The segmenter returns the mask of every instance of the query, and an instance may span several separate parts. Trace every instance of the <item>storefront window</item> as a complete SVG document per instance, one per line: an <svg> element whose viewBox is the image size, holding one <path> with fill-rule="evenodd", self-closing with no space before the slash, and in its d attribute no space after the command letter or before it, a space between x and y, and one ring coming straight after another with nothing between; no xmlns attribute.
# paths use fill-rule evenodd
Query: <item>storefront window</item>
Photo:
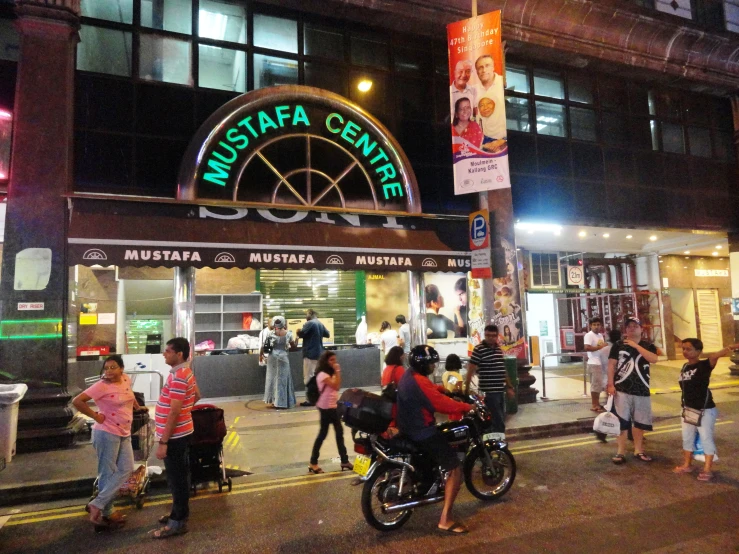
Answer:
<svg viewBox="0 0 739 554"><path fill-rule="evenodd" d="M199 86L209 88L239 92L246 92L246 52L200 44L199 49Z"/></svg>
<svg viewBox="0 0 739 554"><path fill-rule="evenodd" d="M19 37L12 20L4 19L0 19L0 59L14 61L18 61L19 47Z"/></svg>
<svg viewBox="0 0 739 554"><path fill-rule="evenodd" d="M141 0L141 26L157 29L187 34L191 34L192 30L192 11L191 0Z"/></svg>
<svg viewBox="0 0 739 554"><path fill-rule="evenodd" d="M596 121L597 121L595 112L592 110L572 107L570 110L571 134L573 139L596 142L597 140Z"/></svg>
<svg viewBox="0 0 739 554"><path fill-rule="evenodd" d="M547 72L535 71L534 74L534 95L557 99L564 99L564 82L561 76Z"/></svg>
<svg viewBox="0 0 739 554"><path fill-rule="evenodd" d="M254 54L254 88L256 89L273 86L282 85L291 85L298 84L298 62L294 60Z"/></svg>
<svg viewBox="0 0 739 554"><path fill-rule="evenodd" d="M298 53L297 27L297 21L269 16L260 14L255 14L253 18L254 34L254 42L255 46L291 53Z"/></svg>
<svg viewBox="0 0 739 554"><path fill-rule="evenodd" d="M199 6L198 35L202 38L246 44L246 8L240 5L211 0L201 0Z"/></svg>
<svg viewBox="0 0 739 554"><path fill-rule="evenodd" d="M130 24L133 22L133 0L81 0L81 12L82 16L121 23Z"/></svg>
<svg viewBox="0 0 739 554"><path fill-rule="evenodd" d="M140 37L140 65L139 70L141 78L151 80L179 84L191 84L190 51L191 46L189 42L143 33Z"/></svg>
<svg viewBox="0 0 739 554"><path fill-rule="evenodd" d="M88 71L123 76L131 76L132 68L132 33L117 30L83 25L80 31L81 39L77 49L77 70Z"/></svg>
<svg viewBox="0 0 739 554"><path fill-rule="evenodd" d="M566 129L566 106L538 101L535 103L536 111L537 133L544 135L563 137L567 136Z"/></svg>
<svg viewBox="0 0 739 554"><path fill-rule="evenodd" d="M307 23L304 30L304 47L306 55L338 60L344 60L344 38L342 34Z"/></svg>
<svg viewBox="0 0 739 554"><path fill-rule="evenodd" d="M10 152L12 132L12 114L8 111L0 108L0 182L6 181L9 177L10 163Z"/></svg>
<svg viewBox="0 0 739 554"><path fill-rule="evenodd" d="M529 109L529 100L522 98L508 96L506 99L506 123L507 129L517 131L526 132L530 132Z"/></svg>

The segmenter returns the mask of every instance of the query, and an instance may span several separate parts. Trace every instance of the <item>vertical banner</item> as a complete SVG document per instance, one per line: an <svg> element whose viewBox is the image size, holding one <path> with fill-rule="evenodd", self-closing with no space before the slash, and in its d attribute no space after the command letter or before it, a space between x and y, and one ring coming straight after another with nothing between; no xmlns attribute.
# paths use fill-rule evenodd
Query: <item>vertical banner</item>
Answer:
<svg viewBox="0 0 739 554"><path fill-rule="evenodd" d="M450 84L450 105L455 191L457 195L510 187L503 73L503 59L501 41L501 10L447 25L449 60Z"/></svg>
<svg viewBox="0 0 739 554"><path fill-rule="evenodd" d="M501 246L505 249L506 271L506 276L493 279L494 293L494 314L491 322L498 327L501 347L505 355L515 356L519 358L526 358L525 340L523 329L523 321L520 294L518 283L518 273L516 249L507 239L501 239Z"/></svg>
<svg viewBox="0 0 739 554"><path fill-rule="evenodd" d="M492 278L490 241L490 231L489 214L488 210L480 210L469 215L469 232L471 255L471 277L474 279L488 279Z"/></svg>

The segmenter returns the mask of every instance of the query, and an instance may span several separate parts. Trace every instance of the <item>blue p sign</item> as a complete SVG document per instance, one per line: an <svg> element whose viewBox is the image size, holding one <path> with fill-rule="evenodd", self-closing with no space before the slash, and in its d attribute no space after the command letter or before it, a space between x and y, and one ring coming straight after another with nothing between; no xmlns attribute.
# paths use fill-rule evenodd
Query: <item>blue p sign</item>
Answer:
<svg viewBox="0 0 739 554"><path fill-rule="evenodd" d="M488 232L486 219L481 215L477 215L472 220L470 227L470 238L473 244L477 247L481 247L484 243L487 237Z"/></svg>

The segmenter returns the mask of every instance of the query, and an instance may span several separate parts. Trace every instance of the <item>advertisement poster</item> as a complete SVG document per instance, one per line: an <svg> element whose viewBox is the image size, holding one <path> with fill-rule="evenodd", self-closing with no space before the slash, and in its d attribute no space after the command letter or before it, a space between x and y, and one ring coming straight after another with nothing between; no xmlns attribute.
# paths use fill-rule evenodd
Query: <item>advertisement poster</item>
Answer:
<svg viewBox="0 0 739 554"><path fill-rule="evenodd" d="M427 329L427 339L463 338L467 337L468 302L467 279L466 274L424 273L425 286L424 291L426 307Z"/></svg>
<svg viewBox="0 0 739 554"><path fill-rule="evenodd" d="M510 187L503 73L503 59L501 41L501 11L496 11L447 25L450 84L450 107L455 191L457 195Z"/></svg>
<svg viewBox="0 0 739 554"><path fill-rule="evenodd" d="M494 295L494 314L491 322L498 327L501 347L505 355L510 355L522 358L526 357L525 348L525 338L523 334L523 322L519 286L518 288L516 251L509 241L502 239L501 246L505 249L506 267L506 277L493 279Z"/></svg>
<svg viewBox="0 0 739 554"><path fill-rule="evenodd" d="M468 283L468 294L467 296L469 308L468 313L468 327L469 331L468 340L468 355L471 355L472 351L484 338L484 330L485 322L483 316L482 279L469 278Z"/></svg>

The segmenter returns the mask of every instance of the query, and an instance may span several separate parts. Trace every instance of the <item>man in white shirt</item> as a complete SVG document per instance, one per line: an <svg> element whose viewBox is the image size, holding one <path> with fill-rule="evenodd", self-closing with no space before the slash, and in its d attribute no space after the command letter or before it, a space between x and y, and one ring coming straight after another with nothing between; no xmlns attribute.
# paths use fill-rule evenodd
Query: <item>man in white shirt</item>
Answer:
<svg viewBox="0 0 739 554"><path fill-rule="evenodd" d="M477 108L477 92L475 88L468 85L473 67L471 62L467 60L460 60L456 65L454 73L454 81L450 87L450 94L451 104L450 111L452 119L454 119L456 102L463 98L469 99L473 110L473 118L475 117Z"/></svg>
<svg viewBox="0 0 739 554"><path fill-rule="evenodd" d="M267 363L268 353L264 353L263 349L266 338L271 334L272 328L271 322L268 317L265 322L264 329L260 332L259 339L259 343L260 347L259 352L259 366L265 367Z"/></svg>
<svg viewBox="0 0 739 554"><path fill-rule="evenodd" d="M402 347L407 358L411 348L411 336L410 327L406 320L405 316L401 314L401 315L396 316L395 320L400 326L398 331L399 337L398 343Z"/></svg>
<svg viewBox="0 0 739 554"><path fill-rule="evenodd" d="M590 330L584 337L584 348L588 356L587 368L590 375L591 393L592 406L591 411L600 413L606 410L600 404L600 394L604 391L603 372L604 370L602 362L601 351L609 346L601 332L602 326L602 320L598 317L594 317L589 320L590 326Z"/></svg>
<svg viewBox="0 0 739 554"><path fill-rule="evenodd" d="M503 77L495 72L495 64L491 55L483 55L476 60L475 67L480 84L476 86L477 112L477 119L483 131L484 137L481 149L494 153L503 150L507 145L507 134L505 112L505 97Z"/></svg>

